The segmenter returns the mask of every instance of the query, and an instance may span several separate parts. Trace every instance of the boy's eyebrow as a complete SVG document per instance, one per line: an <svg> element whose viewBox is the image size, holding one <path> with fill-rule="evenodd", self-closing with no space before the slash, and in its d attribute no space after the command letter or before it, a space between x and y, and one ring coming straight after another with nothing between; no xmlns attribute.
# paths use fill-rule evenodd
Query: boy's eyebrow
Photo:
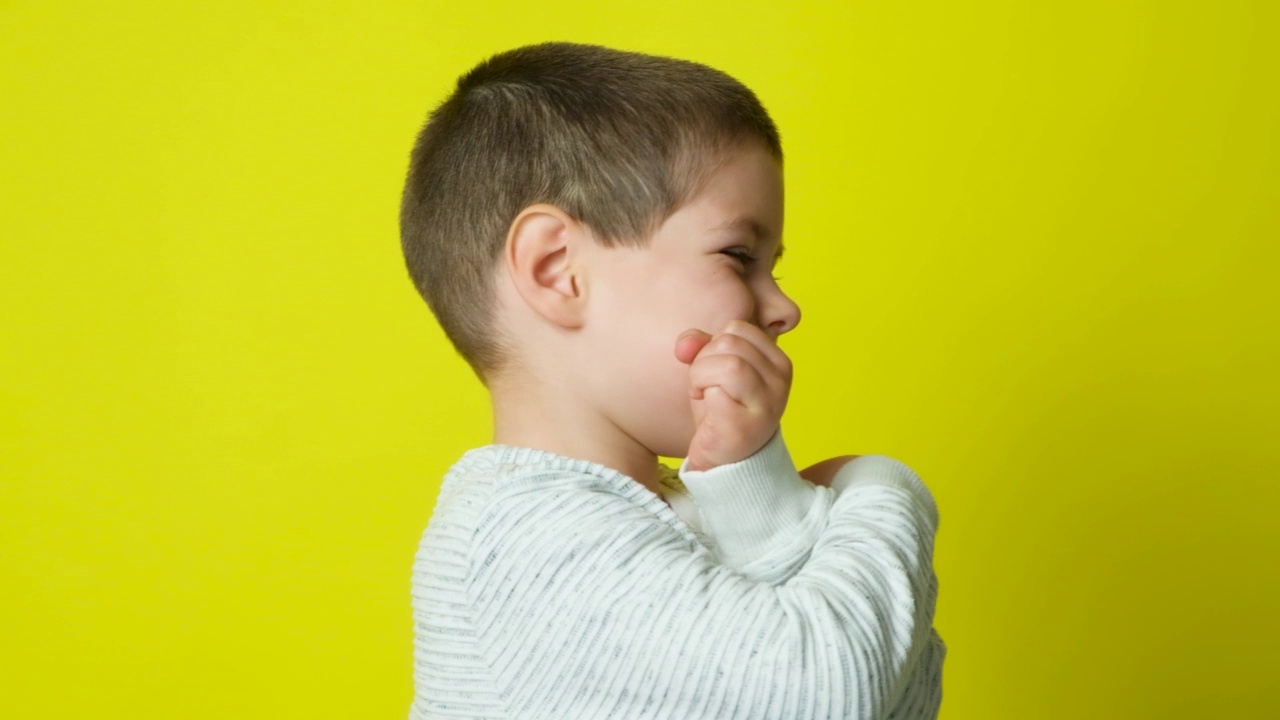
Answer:
<svg viewBox="0 0 1280 720"><path fill-rule="evenodd" d="M772 233L768 231L765 227L754 219L749 217L737 217L714 227L713 231L744 231L754 236L758 243L770 237ZM775 264L781 259L785 251L785 245L780 238L778 246L774 254L773 263Z"/></svg>

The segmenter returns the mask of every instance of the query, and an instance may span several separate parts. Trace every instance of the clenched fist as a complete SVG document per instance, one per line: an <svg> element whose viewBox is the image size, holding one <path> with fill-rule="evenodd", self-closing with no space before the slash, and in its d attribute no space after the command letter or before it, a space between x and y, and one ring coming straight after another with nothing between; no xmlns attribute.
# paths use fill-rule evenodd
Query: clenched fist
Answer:
<svg viewBox="0 0 1280 720"><path fill-rule="evenodd" d="M792 381L792 362L763 330L745 321L734 320L714 337L698 329L685 330L677 339L674 353L680 362L690 365L689 385L695 430L687 455L689 469L702 471L745 459L764 446L777 430L788 399Z"/></svg>

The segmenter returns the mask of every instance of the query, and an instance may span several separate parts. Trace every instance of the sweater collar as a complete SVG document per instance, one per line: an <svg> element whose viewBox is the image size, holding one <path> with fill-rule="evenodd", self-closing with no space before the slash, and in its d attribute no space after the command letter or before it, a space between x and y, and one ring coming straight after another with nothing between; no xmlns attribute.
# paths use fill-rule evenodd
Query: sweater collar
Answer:
<svg viewBox="0 0 1280 720"><path fill-rule="evenodd" d="M504 465L513 465L528 469L534 468L587 473L606 479L619 488L628 490L638 500L647 505L658 504L652 509L673 513L692 529L700 529L700 521L696 508L677 470L661 462L657 462L660 497L632 477L615 469L596 462L530 447L501 444L488 444L466 451L456 465L462 470L480 467L491 468Z"/></svg>

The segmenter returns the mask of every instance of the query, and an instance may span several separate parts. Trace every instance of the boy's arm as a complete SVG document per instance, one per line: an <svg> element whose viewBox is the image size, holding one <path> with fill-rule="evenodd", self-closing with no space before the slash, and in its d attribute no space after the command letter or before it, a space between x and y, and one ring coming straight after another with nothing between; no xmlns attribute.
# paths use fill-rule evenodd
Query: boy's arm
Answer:
<svg viewBox="0 0 1280 720"><path fill-rule="evenodd" d="M943 666L947 650L945 643L934 628L923 648L922 656L918 662L914 673L910 676L909 685L897 700L893 710L889 713L889 718L936 718L939 714L943 693L942 678Z"/></svg>
<svg viewBox="0 0 1280 720"><path fill-rule="evenodd" d="M893 709L889 716L893 718L937 718L942 698L942 668L947 648L930 620L929 632L912 645L910 665L914 670L901 678L902 686L895 693ZM830 480L830 487L838 493L847 493L865 483L890 483L905 490L914 491L924 487L915 473L908 466L893 458L881 455L864 455L837 466ZM931 493L916 493L916 500L935 521L934 528L936 532L938 512ZM932 570L932 544L921 561L929 565L930 602L936 601L937 579Z"/></svg>
<svg viewBox="0 0 1280 720"><path fill-rule="evenodd" d="M860 482L889 482L910 491L918 489L914 472L897 460L881 455L838 456L814 465L797 474L808 483L794 482L795 471L779 433L746 463L721 467L704 474L683 470L690 492L701 491L697 502L704 529L715 541L717 550L724 563L749 579L776 584L788 580L803 564L817 539L814 516L796 511L792 497L810 497L814 486L829 487L836 493ZM947 647L935 629L931 629L929 639L911 649L921 655L914 671L906 677L890 718L937 717L942 697L941 675ZM936 514L931 495L917 494L916 499ZM726 490L722 493L713 492L717 487ZM826 506L818 504L812 508L818 510Z"/></svg>
<svg viewBox="0 0 1280 720"><path fill-rule="evenodd" d="M779 428L762 448L748 458L704 471L690 470L687 458L679 468L679 475L698 509L702 530L713 539L719 560L748 579L776 584L792 576L808 557L823 528L830 503L830 491L816 486L797 473Z"/></svg>
<svg viewBox="0 0 1280 720"><path fill-rule="evenodd" d="M750 579L781 583L800 567L816 539L822 520L814 501L825 492L836 474L858 456L844 456L819 463L798 474L782 442L778 423L789 393L792 370L790 359L760 327L741 321L731 321L716 337L695 328L682 332L674 346L677 359L690 365L691 400L696 430L678 474L695 501L703 530L712 539L723 562Z"/></svg>
<svg viewBox="0 0 1280 720"><path fill-rule="evenodd" d="M691 471L683 462L678 473L697 505L703 529L714 541L721 561L750 579L774 583L785 581L803 564L821 532L825 505L814 501L827 487L836 494L858 479L916 474L898 460L880 455L836 456L797 473L779 429L767 444L749 458L707 471ZM936 514L932 497L926 492L918 498ZM924 486L917 479L902 486L911 489Z"/></svg>
<svg viewBox="0 0 1280 720"><path fill-rule="evenodd" d="M872 463L865 474L850 474L840 493L807 484L812 502L804 516L818 535L807 560L784 583L757 582L718 562L703 547L610 488L567 494L540 482L510 489L484 513L469 562L472 576L471 618L500 692L518 717L591 717L616 709L619 717L818 718L875 718L904 703L927 656L921 650L930 635L937 586L930 559L938 516L920 480L884 463ZM714 468L706 473L757 473L770 458L763 451L742 462Z"/></svg>

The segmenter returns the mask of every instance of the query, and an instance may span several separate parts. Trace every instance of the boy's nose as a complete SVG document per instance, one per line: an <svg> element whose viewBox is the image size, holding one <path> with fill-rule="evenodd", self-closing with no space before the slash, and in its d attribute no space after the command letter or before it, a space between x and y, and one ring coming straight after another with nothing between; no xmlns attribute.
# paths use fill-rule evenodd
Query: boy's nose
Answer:
<svg viewBox="0 0 1280 720"><path fill-rule="evenodd" d="M791 331L799 324L801 313L799 306L783 293L778 292L770 303L762 307L761 327L765 328L768 335L775 340L781 335Z"/></svg>

